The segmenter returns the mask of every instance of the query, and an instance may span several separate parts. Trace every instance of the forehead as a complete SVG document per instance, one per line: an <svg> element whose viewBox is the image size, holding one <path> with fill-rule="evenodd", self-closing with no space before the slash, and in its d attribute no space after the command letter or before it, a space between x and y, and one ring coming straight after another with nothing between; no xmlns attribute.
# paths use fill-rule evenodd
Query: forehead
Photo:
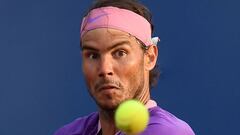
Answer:
<svg viewBox="0 0 240 135"><path fill-rule="evenodd" d="M126 40L130 42L135 41L136 41L135 38L128 33L118 30L109 28L108 28L100 28L96 29L89 31L82 37L81 41L83 44L86 43L91 42L95 42L102 43L102 42L106 44L107 41L107 43L120 40L123 41L121 40Z"/></svg>

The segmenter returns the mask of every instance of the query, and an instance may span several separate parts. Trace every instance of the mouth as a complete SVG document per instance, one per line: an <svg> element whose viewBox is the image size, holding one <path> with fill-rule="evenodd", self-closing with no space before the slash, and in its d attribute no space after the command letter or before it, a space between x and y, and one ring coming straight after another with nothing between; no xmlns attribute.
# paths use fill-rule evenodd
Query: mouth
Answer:
<svg viewBox="0 0 240 135"><path fill-rule="evenodd" d="M120 88L119 87L115 85L107 84L103 84L105 85L100 86L97 90L101 92L102 91L116 90Z"/></svg>

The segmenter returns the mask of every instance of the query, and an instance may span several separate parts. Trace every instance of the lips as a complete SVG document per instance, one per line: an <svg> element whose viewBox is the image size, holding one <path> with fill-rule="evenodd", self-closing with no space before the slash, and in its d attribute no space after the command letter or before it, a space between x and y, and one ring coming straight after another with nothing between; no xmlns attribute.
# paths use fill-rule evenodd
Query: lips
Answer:
<svg viewBox="0 0 240 135"><path fill-rule="evenodd" d="M100 86L97 90L99 91L110 90L115 89L119 89L119 87L115 85L111 84L104 84Z"/></svg>

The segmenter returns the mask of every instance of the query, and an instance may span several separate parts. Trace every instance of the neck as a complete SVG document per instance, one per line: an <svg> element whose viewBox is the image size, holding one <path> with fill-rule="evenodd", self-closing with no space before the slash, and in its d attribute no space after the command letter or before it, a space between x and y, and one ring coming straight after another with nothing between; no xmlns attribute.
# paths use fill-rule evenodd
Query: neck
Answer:
<svg viewBox="0 0 240 135"><path fill-rule="evenodd" d="M113 135L118 132L118 130L115 125L114 118L114 111L112 110L113 111L108 111L101 109L100 109L99 113L99 117L102 130L103 135Z"/></svg>
<svg viewBox="0 0 240 135"><path fill-rule="evenodd" d="M138 100L141 102L145 105L150 99L150 93L148 89L144 89L146 90L142 91L142 93L141 93L134 98Z"/></svg>
<svg viewBox="0 0 240 135"><path fill-rule="evenodd" d="M144 88L138 89L140 90L135 93L139 93L135 95L134 99L136 99L143 103L145 105L150 99L150 94L149 83L148 85L149 79L148 80L149 77L147 76L149 76L147 72L146 74L144 75L148 77L146 77L145 76L145 80L146 81L142 82L146 84L142 87Z"/></svg>

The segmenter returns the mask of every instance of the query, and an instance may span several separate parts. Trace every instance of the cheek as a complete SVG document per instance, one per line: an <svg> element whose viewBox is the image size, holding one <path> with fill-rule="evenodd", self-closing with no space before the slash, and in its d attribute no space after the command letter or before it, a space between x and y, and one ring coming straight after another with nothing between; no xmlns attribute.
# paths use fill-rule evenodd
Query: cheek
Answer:
<svg viewBox="0 0 240 135"><path fill-rule="evenodd" d="M86 81L89 88L91 88L91 82L95 82L93 81L95 77L96 78L94 75L96 75L95 70L96 72L95 67L94 65L93 67L93 65L89 63L83 62L82 67L84 76Z"/></svg>
<svg viewBox="0 0 240 135"><path fill-rule="evenodd" d="M134 58L136 59L129 59L125 61L118 65L118 71L119 69L118 73L121 80L126 85L128 86L126 87L135 87L136 84L137 86L142 78L143 80L143 61L142 59L138 59Z"/></svg>

